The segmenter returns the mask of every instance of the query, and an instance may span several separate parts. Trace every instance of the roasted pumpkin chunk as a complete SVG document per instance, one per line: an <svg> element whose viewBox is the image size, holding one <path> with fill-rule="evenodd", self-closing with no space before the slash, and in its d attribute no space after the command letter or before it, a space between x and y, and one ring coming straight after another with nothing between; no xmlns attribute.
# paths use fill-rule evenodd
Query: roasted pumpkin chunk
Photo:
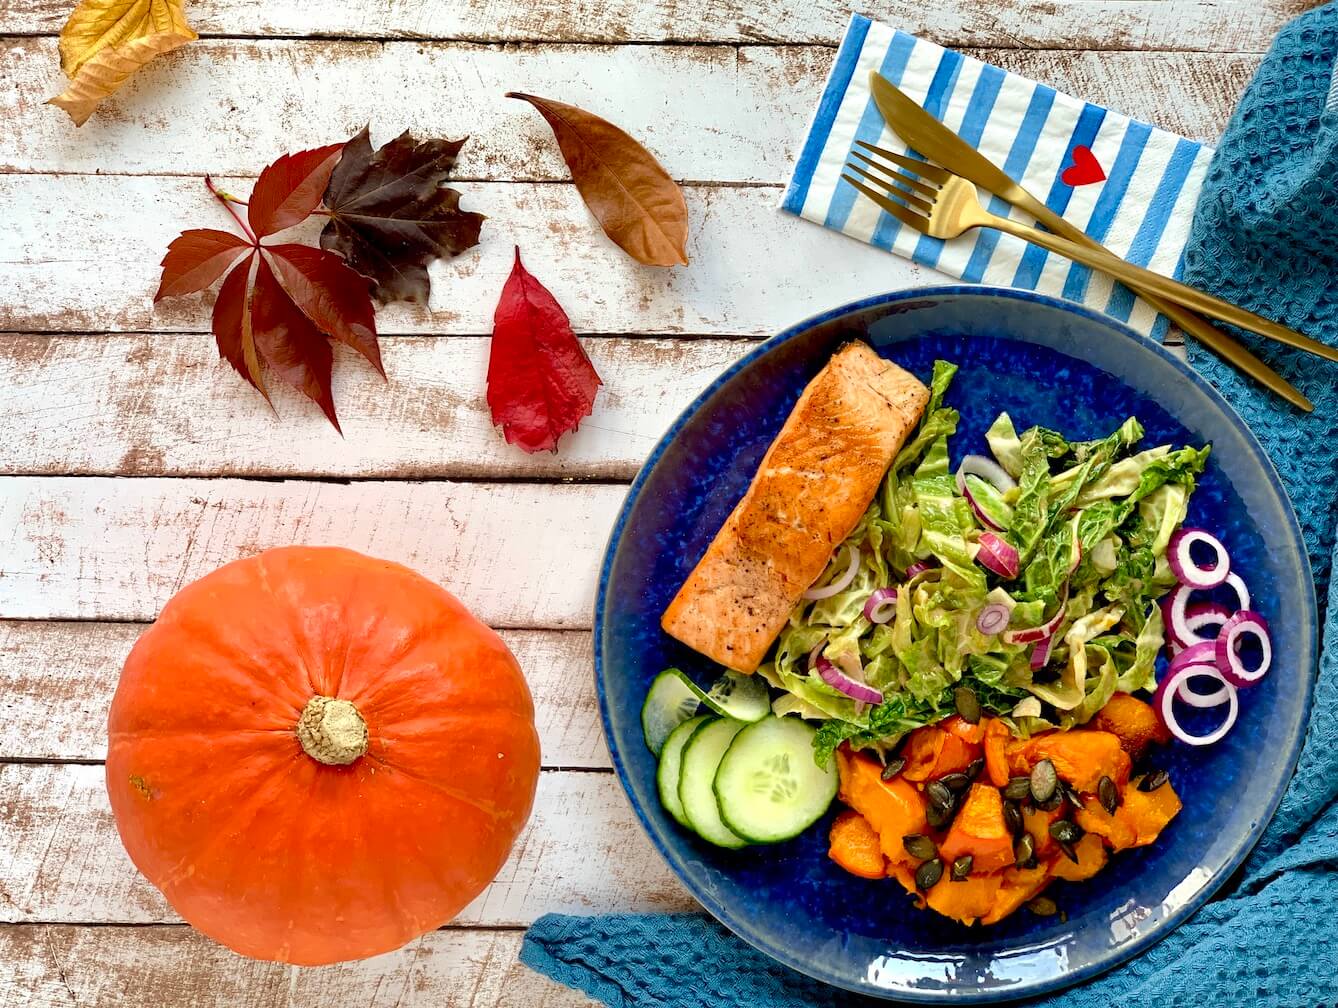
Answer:
<svg viewBox="0 0 1338 1008"><path fill-rule="evenodd" d="M971 855L973 873L987 873L1005 868L1014 862L1013 840L1004 820L1001 792L991 785L978 783L971 786L945 840L939 847L940 855L948 865L964 856Z"/></svg>
<svg viewBox="0 0 1338 1008"><path fill-rule="evenodd" d="M863 816L878 835L883 853L892 862L908 862L912 860L904 849L901 838L906 835L928 833L925 800L912 784L900 776L884 781L882 777L882 766L876 759L860 754L853 754L838 750L839 798Z"/></svg>
<svg viewBox="0 0 1338 1008"><path fill-rule="evenodd" d="M1108 776L1120 787L1128 780L1131 763L1117 736L1109 732L1085 729L1035 735L1030 740L1014 742L1006 748L1011 773L1015 775L1029 774L1036 764L1047 759L1053 764L1060 778L1082 793L1095 793L1101 777Z"/></svg>
<svg viewBox="0 0 1338 1008"><path fill-rule="evenodd" d="M1054 877L1071 881L1080 881L1090 878L1103 868L1107 862L1108 855L1101 837L1097 834L1087 833L1073 847L1074 852L1078 857L1078 863L1073 862L1061 852L1052 863L1051 873Z"/></svg>
<svg viewBox="0 0 1338 1008"><path fill-rule="evenodd" d="M1116 692L1090 722L1091 729L1112 733L1118 737L1123 748L1133 759L1137 759L1151 743L1167 743L1171 736L1150 705L1128 694Z"/></svg>
<svg viewBox="0 0 1338 1008"><path fill-rule="evenodd" d="M1007 868L1001 874L1001 884L992 910L981 919L981 923L986 924L996 923L1009 915L1040 893L1050 881L1049 865L1041 862L1037 867L1029 869Z"/></svg>
<svg viewBox="0 0 1338 1008"><path fill-rule="evenodd" d="M906 763L901 775L909 781L920 782L963 771L981 754L980 744L969 742L958 733L938 726L927 726L913 730L907 737L901 751Z"/></svg>
<svg viewBox="0 0 1338 1008"><path fill-rule="evenodd" d="M924 895L928 906L939 913L969 925L991 913L995 907L1003 879L1000 873L982 875L971 875L961 881L952 881L947 875Z"/></svg>
<svg viewBox="0 0 1338 1008"><path fill-rule="evenodd" d="M829 858L851 874L870 879L881 878L886 875L886 863L880 844L879 836L862 815L854 811L847 810L839 814L833 822L830 832Z"/></svg>

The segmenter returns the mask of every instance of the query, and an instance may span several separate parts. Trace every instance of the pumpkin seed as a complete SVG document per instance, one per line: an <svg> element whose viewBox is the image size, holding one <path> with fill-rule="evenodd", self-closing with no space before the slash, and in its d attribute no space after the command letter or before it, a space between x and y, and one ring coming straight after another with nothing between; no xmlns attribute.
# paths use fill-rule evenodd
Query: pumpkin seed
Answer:
<svg viewBox="0 0 1338 1008"><path fill-rule="evenodd" d="M1075 809L1085 807L1085 801L1081 793L1066 783L1061 781L1060 789L1064 797Z"/></svg>
<svg viewBox="0 0 1338 1008"><path fill-rule="evenodd" d="M1012 801L1004 801L1003 806L1003 819L1010 834L1016 837L1022 834L1024 829L1024 821L1022 813L1018 805Z"/></svg>
<svg viewBox="0 0 1338 1008"><path fill-rule="evenodd" d="M940 881L944 868L943 861L937 857L920 864L915 873L915 881L917 889L925 891L931 888Z"/></svg>
<svg viewBox="0 0 1338 1008"><path fill-rule="evenodd" d="M884 781L890 780L900 774L906 764L906 760L901 757L895 757L887 763L882 772L881 776Z"/></svg>
<svg viewBox="0 0 1338 1008"><path fill-rule="evenodd" d="M1029 833L1023 833L1014 844L1015 866L1019 868L1028 868L1036 865L1034 840Z"/></svg>
<svg viewBox="0 0 1338 1008"><path fill-rule="evenodd" d="M935 858L937 854L937 849L932 839L922 834L903 835L903 846L907 853L918 860L925 861Z"/></svg>
<svg viewBox="0 0 1338 1008"><path fill-rule="evenodd" d="M930 799L931 803L950 810L955 803L955 797L953 793L941 780L931 780L926 785L925 790Z"/></svg>
<svg viewBox="0 0 1338 1008"><path fill-rule="evenodd" d="M1075 823L1069 820L1059 819L1049 825L1049 835L1061 844L1074 844L1084 835L1084 831Z"/></svg>
<svg viewBox="0 0 1338 1008"><path fill-rule="evenodd" d="M1169 779L1169 773L1162 769L1153 771L1144 777L1138 784L1138 790L1142 792L1151 792L1156 790L1167 783Z"/></svg>
<svg viewBox="0 0 1338 1008"><path fill-rule="evenodd" d="M983 757L975 760L966 768L965 773L969 780L975 781L984 769L985 765L985 761Z"/></svg>
<svg viewBox="0 0 1338 1008"><path fill-rule="evenodd" d="M975 691L968 687L958 687L954 692L954 700L957 713L968 723L974 725L979 724L981 717L981 708Z"/></svg>
<svg viewBox="0 0 1338 1008"><path fill-rule="evenodd" d="M966 881L971 871L973 864L973 856L968 854L958 858L953 863L951 867L950 880L954 882L959 882Z"/></svg>
<svg viewBox="0 0 1338 1008"><path fill-rule="evenodd" d="M1029 910L1039 916L1054 916L1058 911L1058 907L1054 900L1048 897L1040 896L1030 901L1027 905Z"/></svg>
<svg viewBox="0 0 1338 1008"><path fill-rule="evenodd" d="M954 810L950 807L945 807L931 802L926 809L926 818L928 825L936 829L946 826L952 819Z"/></svg>
<svg viewBox="0 0 1338 1008"><path fill-rule="evenodd" d="M1107 813L1113 815L1121 803L1121 799L1118 789L1112 779L1106 775L1099 780L1097 792L1100 803Z"/></svg>
<svg viewBox="0 0 1338 1008"><path fill-rule="evenodd" d="M1055 792L1046 802L1035 802L1036 808L1048 812L1055 811L1063 804L1064 800L1063 796L1057 788Z"/></svg>
<svg viewBox="0 0 1338 1008"><path fill-rule="evenodd" d="M1031 788L1030 778L1025 776L1019 776L1010 779L1004 790L1005 797L1015 801L1019 801L1029 796Z"/></svg>
<svg viewBox="0 0 1338 1008"><path fill-rule="evenodd" d="M965 773L951 773L939 779L942 784L954 792L959 792L970 786L971 780Z"/></svg>
<svg viewBox="0 0 1338 1008"><path fill-rule="evenodd" d="M1053 764L1049 759L1042 759L1032 770L1029 781L1031 796L1038 806L1042 806L1055 795L1059 782L1057 773Z"/></svg>

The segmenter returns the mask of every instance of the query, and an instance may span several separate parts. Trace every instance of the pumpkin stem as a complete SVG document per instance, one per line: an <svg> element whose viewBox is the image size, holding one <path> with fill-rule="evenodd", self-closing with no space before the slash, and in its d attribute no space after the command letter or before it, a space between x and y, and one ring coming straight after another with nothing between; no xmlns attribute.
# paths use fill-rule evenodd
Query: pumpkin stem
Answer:
<svg viewBox="0 0 1338 1008"><path fill-rule="evenodd" d="M329 765L345 765L353 763L368 750L368 729L365 721L354 704L346 700L318 695L308 701L296 726L297 737L307 755L319 762Z"/></svg>

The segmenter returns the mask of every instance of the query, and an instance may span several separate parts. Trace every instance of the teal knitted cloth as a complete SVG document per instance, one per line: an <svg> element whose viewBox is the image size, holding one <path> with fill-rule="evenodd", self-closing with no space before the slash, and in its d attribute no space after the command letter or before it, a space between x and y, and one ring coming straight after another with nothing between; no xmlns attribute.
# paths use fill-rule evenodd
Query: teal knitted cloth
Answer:
<svg viewBox="0 0 1338 1008"><path fill-rule="evenodd" d="M1219 1006L1306 1008L1338 1005L1338 580L1329 591L1338 508L1338 366L1257 340L1255 350L1311 397L1317 408L1310 418L1292 410L1204 352L1191 347L1191 360L1249 422L1279 469L1301 521L1325 613L1325 626L1312 719L1297 772L1272 822L1231 889L1137 959L1084 985L1032 1004L1073 1008L1215 1008ZM1338 346L1338 5L1336 1L1300 17L1280 34L1232 118L1204 185L1183 267L1185 279ZM612 915L581 917L550 915L539 920L526 936L520 959L533 968L614 1008L831 1008L874 1004L799 976L752 949L701 915Z"/></svg>

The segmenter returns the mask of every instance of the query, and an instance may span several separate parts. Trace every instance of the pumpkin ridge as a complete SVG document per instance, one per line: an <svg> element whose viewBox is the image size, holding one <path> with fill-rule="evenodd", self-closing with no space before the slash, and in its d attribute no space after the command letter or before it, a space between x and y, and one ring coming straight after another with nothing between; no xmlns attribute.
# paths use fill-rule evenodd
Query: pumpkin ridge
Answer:
<svg viewBox="0 0 1338 1008"><path fill-rule="evenodd" d="M440 782L408 769L394 761L388 760L369 751L366 755L367 759L391 771L432 789L477 811L495 821L506 816L506 811L498 808L495 804L480 801Z"/></svg>

